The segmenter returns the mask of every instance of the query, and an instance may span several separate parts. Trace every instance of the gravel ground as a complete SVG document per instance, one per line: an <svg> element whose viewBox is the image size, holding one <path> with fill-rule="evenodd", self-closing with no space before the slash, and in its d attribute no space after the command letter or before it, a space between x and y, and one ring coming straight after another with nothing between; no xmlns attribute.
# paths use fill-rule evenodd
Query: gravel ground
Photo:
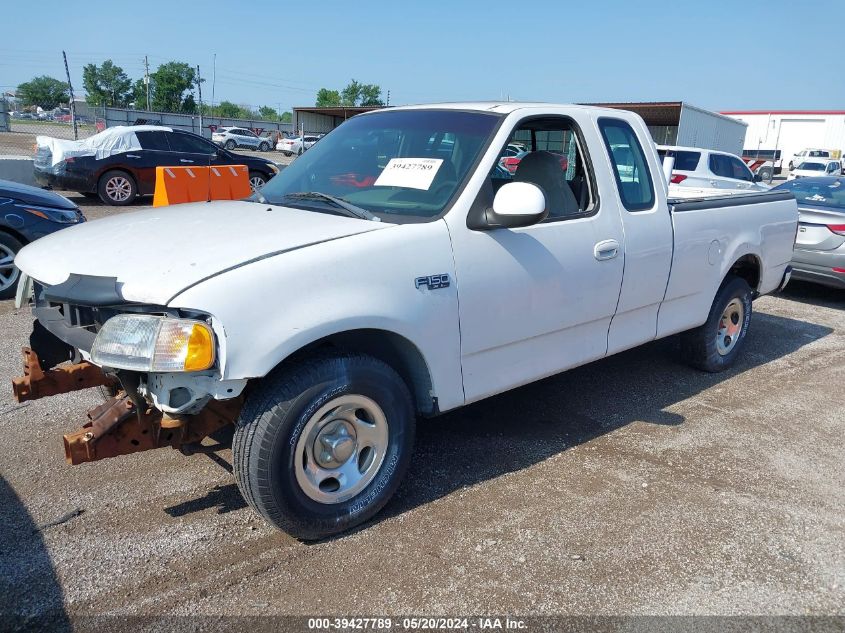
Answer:
<svg viewBox="0 0 845 633"><path fill-rule="evenodd" d="M99 397L93 390L17 405L8 386L0 389L0 430L5 446L0 456L0 614L47 618L53 628L67 627L68 619L99 614L133 615L578 614L844 615L845 598L845 480L843 428L845 424L845 293L794 282L784 295L757 300L746 348L737 368L717 376L696 372L680 362L674 339L656 342L419 424L415 458L399 493L376 520L351 534L316 544L303 544L267 526L246 507L227 468L228 452L219 464L205 456L185 457L168 448L74 467L64 463L61 435L77 428ZM30 331L31 315L0 301L0 384L20 373L19 351ZM79 199L91 219L117 211Z"/></svg>

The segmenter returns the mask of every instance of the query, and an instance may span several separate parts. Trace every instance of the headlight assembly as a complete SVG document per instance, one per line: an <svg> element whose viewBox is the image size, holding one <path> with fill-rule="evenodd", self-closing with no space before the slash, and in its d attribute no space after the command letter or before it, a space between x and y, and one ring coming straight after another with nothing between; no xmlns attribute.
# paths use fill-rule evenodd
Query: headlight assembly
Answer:
<svg viewBox="0 0 845 633"><path fill-rule="evenodd" d="M16 204L16 206L21 209L44 219L64 224L72 224L80 222L80 218L76 211L71 209L63 209L27 204Z"/></svg>
<svg viewBox="0 0 845 633"><path fill-rule="evenodd" d="M92 361L101 366L145 372L169 372L200 371L209 369L215 362L215 340L211 328L202 321L147 315L124 314L113 317L106 322L97 334L91 350Z"/></svg>

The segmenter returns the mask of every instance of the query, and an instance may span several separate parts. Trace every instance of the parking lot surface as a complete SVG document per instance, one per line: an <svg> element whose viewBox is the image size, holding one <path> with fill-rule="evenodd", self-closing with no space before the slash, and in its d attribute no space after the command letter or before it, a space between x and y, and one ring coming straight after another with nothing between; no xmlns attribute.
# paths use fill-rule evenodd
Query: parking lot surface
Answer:
<svg viewBox="0 0 845 633"><path fill-rule="evenodd" d="M415 457L399 493L374 521L347 535L316 544L301 543L267 526L246 507L228 470L228 451L218 461L165 449L73 467L64 462L61 436L81 426L87 410L101 401L94 389L19 405L11 398L10 380L20 373L20 347L26 344L32 320L28 312L0 302L0 558L0 612L49 617L59 625L72 616L97 614L335 615L368 614L842 614L845 601L845 360L845 293L793 282L783 295L758 299L743 355L735 368L721 375L704 374L684 366L674 339L659 341L419 424ZM78 198L89 218L121 212Z"/></svg>

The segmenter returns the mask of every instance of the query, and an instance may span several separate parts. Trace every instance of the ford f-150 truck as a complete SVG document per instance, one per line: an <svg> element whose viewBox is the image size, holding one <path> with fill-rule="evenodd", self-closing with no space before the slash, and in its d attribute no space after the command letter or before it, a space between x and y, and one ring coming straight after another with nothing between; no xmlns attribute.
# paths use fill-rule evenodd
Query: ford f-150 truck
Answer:
<svg viewBox="0 0 845 633"><path fill-rule="evenodd" d="M634 113L593 107L505 103L464 103L392 108L350 118L247 200L179 205L101 219L47 237L23 249L15 260L24 275L18 297L31 299L36 320L22 375L13 382L20 400L99 385L108 396L79 430L65 436L66 459L75 464L169 445L188 453L216 451L229 428L235 477L247 502L270 523L302 539L319 539L358 525L380 511L396 489L410 461L416 421L663 337L681 332L685 358L705 372L729 368L743 348L755 297L778 290L788 281L798 217L796 202L788 191L720 197L672 199L647 125ZM513 174L498 167L501 156L513 142L529 150Z"/></svg>

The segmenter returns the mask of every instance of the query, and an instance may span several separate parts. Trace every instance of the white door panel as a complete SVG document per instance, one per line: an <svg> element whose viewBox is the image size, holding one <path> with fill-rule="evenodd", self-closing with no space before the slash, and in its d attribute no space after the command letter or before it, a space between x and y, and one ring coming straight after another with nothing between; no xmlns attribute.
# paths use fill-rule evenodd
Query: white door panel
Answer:
<svg viewBox="0 0 845 633"><path fill-rule="evenodd" d="M617 305L624 261L622 253L608 259L597 259L596 244L615 239L620 245L624 242L614 207L600 210L596 216L573 220L550 222L517 230L461 231L453 235L460 303L464 384L467 401L475 400L606 355L607 327Z"/></svg>

